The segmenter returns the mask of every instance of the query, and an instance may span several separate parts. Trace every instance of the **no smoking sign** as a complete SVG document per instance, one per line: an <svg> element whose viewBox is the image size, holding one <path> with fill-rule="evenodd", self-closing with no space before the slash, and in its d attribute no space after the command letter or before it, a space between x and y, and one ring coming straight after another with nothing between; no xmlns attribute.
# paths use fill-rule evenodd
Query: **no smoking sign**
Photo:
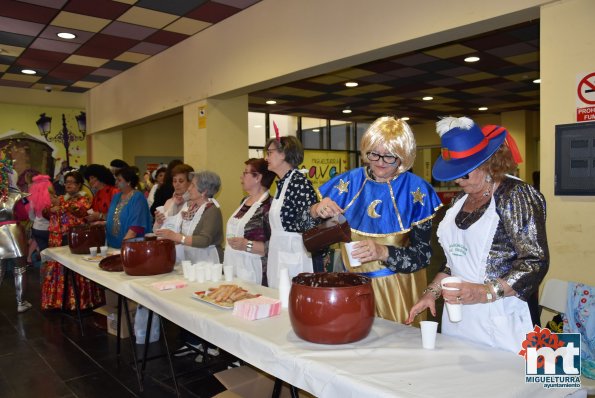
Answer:
<svg viewBox="0 0 595 398"><path fill-rule="evenodd" d="M595 121L595 72L577 76L577 122L588 121Z"/></svg>

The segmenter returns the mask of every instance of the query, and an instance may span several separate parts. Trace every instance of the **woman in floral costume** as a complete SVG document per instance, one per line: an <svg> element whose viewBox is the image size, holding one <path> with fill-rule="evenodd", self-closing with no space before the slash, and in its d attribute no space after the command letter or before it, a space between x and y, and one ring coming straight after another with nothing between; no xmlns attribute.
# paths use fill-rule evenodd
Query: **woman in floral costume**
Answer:
<svg viewBox="0 0 595 398"><path fill-rule="evenodd" d="M71 227L85 223L85 217L91 206L91 199L81 190L83 185L83 176L77 171L70 171L65 176L65 184L66 194L58 197L51 192L51 205L45 209L49 223L49 247L56 247L66 245L68 232ZM48 261L42 273L43 279L41 297L41 309L57 309L76 310L76 304L73 287L69 280L66 303L63 302L65 282L63 266L59 262L53 261ZM104 301L102 290L95 284L82 276L75 274L79 297L80 308L83 309L95 307L101 305Z"/></svg>

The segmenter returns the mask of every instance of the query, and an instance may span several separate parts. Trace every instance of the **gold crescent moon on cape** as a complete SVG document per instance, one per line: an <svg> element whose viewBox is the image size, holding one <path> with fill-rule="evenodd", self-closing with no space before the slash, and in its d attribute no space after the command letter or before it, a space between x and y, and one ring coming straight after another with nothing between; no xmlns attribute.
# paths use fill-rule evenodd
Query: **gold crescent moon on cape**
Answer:
<svg viewBox="0 0 595 398"><path fill-rule="evenodd" d="M373 218L377 218L382 217L375 211L376 206L382 202L382 200L375 200L371 202L367 209L367 213L369 217Z"/></svg>

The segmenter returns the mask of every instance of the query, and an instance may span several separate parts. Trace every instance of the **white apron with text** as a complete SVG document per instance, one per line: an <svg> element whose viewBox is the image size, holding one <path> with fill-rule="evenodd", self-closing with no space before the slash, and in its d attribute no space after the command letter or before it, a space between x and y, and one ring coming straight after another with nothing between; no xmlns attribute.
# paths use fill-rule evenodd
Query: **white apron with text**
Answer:
<svg viewBox="0 0 595 398"><path fill-rule="evenodd" d="M232 265L234 270L234 274L240 279L258 284L262 284L262 265L261 256L254 253L250 253L245 251L235 250L228 244L225 251L224 261L224 265ZM263 201L267 199L269 193L265 192L249 209L241 218L236 218L235 215L244 205L247 200L247 197L241 204L232 214L227 223L226 230L227 237L244 237L245 226L254 215L261 205Z"/></svg>
<svg viewBox="0 0 595 398"><path fill-rule="evenodd" d="M509 351L518 352L528 332L532 331L532 323L527 303L516 297L512 296L503 298L490 303L482 303L467 305L462 305L462 321L457 323L450 322L445 308L442 318L442 334L456 336ZM455 219L467 198L467 194L457 202L446 214L438 229L438 235L439 241L445 252L448 264L452 272L452 276L457 276L465 281L482 284L485 282L487 261L499 220L493 196L487 209L480 219L464 231L456 226Z"/></svg>
<svg viewBox="0 0 595 398"><path fill-rule="evenodd" d="M271 238L269 244L269 249L267 271L267 276L269 287L278 288L280 268L287 268L289 277L292 278L302 272L313 272L312 260L310 254L303 244L301 233L292 232L288 232L283 229L281 218L281 210L288 186L296 170L294 169L282 187L279 198L272 200L269 216L271 231Z"/></svg>

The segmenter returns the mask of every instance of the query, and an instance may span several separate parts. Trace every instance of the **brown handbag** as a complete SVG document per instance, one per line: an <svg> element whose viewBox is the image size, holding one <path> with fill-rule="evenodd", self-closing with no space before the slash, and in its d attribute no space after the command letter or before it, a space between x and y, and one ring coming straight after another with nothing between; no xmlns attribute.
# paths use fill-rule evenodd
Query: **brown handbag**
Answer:
<svg viewBox="0 0 595 398"><path fill-rule="evenodd" d="M351 242L351 230L349 224L343 215L339 215L326 220L313 228L306 231L302 234L303 242L306 248L310 252L317 252L333 244L341 242Z"/></svg>

